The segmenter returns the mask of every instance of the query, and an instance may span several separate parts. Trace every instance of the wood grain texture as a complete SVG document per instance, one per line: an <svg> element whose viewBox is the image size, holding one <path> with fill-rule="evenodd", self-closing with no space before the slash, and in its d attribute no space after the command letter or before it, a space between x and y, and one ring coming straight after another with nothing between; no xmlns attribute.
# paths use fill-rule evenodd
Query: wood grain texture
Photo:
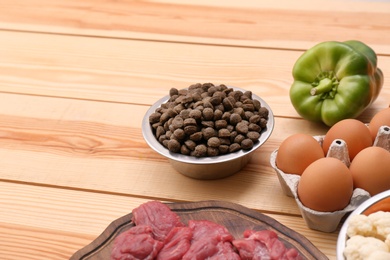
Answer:
<svg viewBox="0 0 390 260"><path fill-rule="evenodd" d="M0 224L0 248L1 254L0 259L25 260L25 259L34 260L52 260L69 259L70 256L82 246L86 244L95 237L82 234L65 232L56 230L51 230L44 228L35 228L25 225Z"/></svg>
<svg viewBox="0 0 390 260"><path fill-rule="evenodd" d="M130 104L152 105L155 101L168 94L171 87L181 89L198 82L222 83L253 91L268 103L276 116L300 117L290 103L289 90L293 81L291 69L303 51L256 49L258 48L241 48L187 44L95 38L74 36L52 35L0 31L0 39L3 46L0 50L1 62L0 91L4 92L92 100ZM374 113L388 106L390 98L390 82L386 80L380 96L361 118L366 121L370 119ZM380 56L378 65L386 76L390 73L390 56ZM24 45L27 40L29 45Z"/></svg>
<svg viewBox="0 0 390 260"><path fill-rule="evenodd" d="M2 222L0 226L0 247L4 248L4 253L0 258L7 256L12 259L38 259L42 260L57 259L68 259L77 251L90 243L99 236L112 221L130 213L132 209L149 200L125 196L64 189L60 189L53 187L45 187L18 183L0 182L0 202L2 206L0 210ZM306 237L327 256L335 256L335 239L338 235L334 233L323 233L308 229L305 225L301 217L295 217L265 213L265 214ZM14 250L19 242L24 248L29 250ZM23 215L17 208L24 208ZM46 249L42 249L42 244L48 245ZM11 204L9 198L13 198Z"/></svg>
<svg viewBox="0 0 390 260"><path fill-rule="evenodd" d="M0 125L0 154L4 161L0 170L2 178L9 180L73 188L177 200L187 200L194 201L212 199L218 200L227 199L251 208L261 205L266 212L284 212L288 214L300 214L294 201L287 197L282 193L275 173L269 163L270 153L286 137L298 130L321 134L326 130L322 125L315 126L303 120L297 124L290 119L276 119L277 126L266 144L256 151L251 161L243 171L229 178L208 182L190 179L177 173L165 159L149 148L143 139L140 127L142 117L148 107L120 104L67 99L52 99L51 103L45 97L2 94L11 114L1 116ZM270 198L267 194L272 194L276 189L281 191ZM44 101L51 109L38 104ZM18 162L23 158L23 164Z"/></svg>
<svg viewBox="0 0 390 260"><path fill-rule="evenodd" d="M378 66L384 71L385 83L379 98L358 119L368 122L374 114L390 104L390 34L390 6L388 2L333 0L326 2L312 1L264 0L220 1L192 0L114 1L92 0L79 1L47 0L11 1L0 0L0 259L68 259L77 250L91 242L114 220L130 212L135 207L148 200L157 199L165 202L191 202L207 200L226 200L266 214L305 236L331 259L335 259L337 234L319 232L308 229L294 200L284 195L275 173L269 164L270 154L290 135L297 132L318 135L324 134L328 128L323 125L309 122L300 118L291 105L288 94L292 79L291 72L294 62L304 51L320 41L357 39L366 42L378 53ZM253 91L270 105L276 117L274 131L268 141L256 152L247 167L237 174L225 179L210 181L193 180L174 171L167 160L148 147L142 136L141 123L146 110L159 98L166 95L171 87L184 88L196 82L222 83Z"/></svg>
<svg viewBox="0 0 390 260"><path fill-rule="evenodd" d="M42 0L7 2L3 0L2 6L8 10L0 15L1 29L62 33L99 36L203 43L212 44L253 46L260 47L305 49L319 41L330 40L342 40L359 39L370 44L381 53L389 54L390 37L388 34L390 19L386 11L389 6L384 3L371 2L365 4L349 1L342 2L334 1L325 5L321 2L315 1L307 1L290 3L285 1L246 1L241 5L233 4L231 0L226 5L221 1L211 4L204 1L199 3L195 1L170 1L102 1L96 0L63 2L59 0L54 1Z"/></svg>

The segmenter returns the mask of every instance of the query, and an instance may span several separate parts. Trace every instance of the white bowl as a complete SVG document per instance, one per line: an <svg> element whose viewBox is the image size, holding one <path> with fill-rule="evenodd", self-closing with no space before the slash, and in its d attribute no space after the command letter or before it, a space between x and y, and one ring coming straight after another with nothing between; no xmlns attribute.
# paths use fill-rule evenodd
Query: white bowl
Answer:
<svg viewBox="0 0 390 260"><path fill-rule="evenodd" d="M197 157L170 152L166 147L159 143L154 134L151 126L149 122L149 116L159 107L169 99L169 95L162 98L152 105L145 114L142 124L142 132L145 140L150 147L158 153L169 159L170 162L173 168L182 174L189 177L197 179L217 179L226 177L232 175L242 169L249 161L254 151L264 144L271 134L274 127L274 118L272 110L266 102L258 96L252 93L252 98L260 101L262 107L266 107L269 113L266 128L262 130L258 142L255 142L253 148L249 150L240 150L236 152L218 156L197 158ZM230 88L244 92L245 90L239 88L227 86Z"/></svg>
<svg viewBox="0 0 390 260"><path fill-rule="evenodd" d="M386 198L390 197L390 190L388 190L373 196L364 202L353 211L350 214L342 226L339 233L337 243L337 259L340 260L345 260L343 253L346 246L346 242L348 238L347 233L348 226L348 222L351 217L351 216L361 214L369 208L380 201Z"/></svg>

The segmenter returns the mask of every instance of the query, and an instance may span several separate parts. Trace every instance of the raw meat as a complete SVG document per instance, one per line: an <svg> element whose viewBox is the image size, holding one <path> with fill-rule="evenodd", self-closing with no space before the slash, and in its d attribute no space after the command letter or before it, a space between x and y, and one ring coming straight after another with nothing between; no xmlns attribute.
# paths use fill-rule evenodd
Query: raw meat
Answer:
<svg viewBox="0 0 390 260"><path fill-rule="evenodd" d="M190 220L189 222L188 220L188 225L193 231L193 241L196 241L200 239L204 239L206 237L210 237L217 238L218 241L233 241L234 238L230 233L226 227L218 224L214 222L206 220Z"/></svg>
<svg viewBox="0 0 390 260"><path fill-rule="evenodd" d="M189 220L188 225L193 231L193 237L190 248L183 257L183 260L202 260L206 259L211 260L223 260L227 259L232 260L238 260L240 259L239 255L235 252L233 247L231 243L234 238L229 232L226 227L223 226L210 221L204 220L194 221L196 220Z"/></svg>
<svg viewBox="0 0 390 260"><path fill-rule="evenodd" d="M133 217L132 220L137 225L145 225L150 226L154 235L155 239L163 242L171 230L175 227L180 226L184 226L180 219L178 215L174 212L166 205L158 201L149 201L132 210Z"/></svg>
<svg viewBox="0 0 390 260"><path fill-rule="evenodd" d="M174 227L168 235L164 243L163 247L159 253L156 259L159 260L178 260L182 259L183 255L189 250L191 244L192 234L192 229L188 227Z"/></svg>
<svg viewBox="0 0 390 260"><path fill-rule="evenodd" d="M233 241L233 244L237 249L242 260L267 260L271 259L269 252L265 244L261 242L254 239L238 239Z"/></svg>
<svg viewBox="0 0 390 260"><path fill-rule="evenodd" d="M111 260L181 260L271 260L302 260L303 258L295 248L287 248L274 231L270 230L246 230L243 234L243 238L239 239L235 239L226 227L208 220L188 220L188 227L182 223L179 216L168 207L167 205L157 201L150 201L141 205L133 210L132 220L136 225L130 229L122 233L115 239L113 249L111 253Z"/></svg>
<svg viewBox="0 0 390 260"><path fill-rule="evenodd" d="M279 259L298 260L302 259L297 250L293 248L287 249L281 240L279 240L278 236L275 231L269 230L262 230L260 231L248 230L244 232L244 238L242 239L233 241L233 245L237 248L242 259L247 260L254 259L252 260L263 259Z"/></svg>
<svg viewBox="0 0 390 260"><path fill-rule="evenodd" d="M155 259L158 253L163 246L163 243L154 239L152 231L150 227L142 225L138 225L122 233L115 239L113 249L111 253L111 260L141 260L139 259L150 260Z"/></svg>

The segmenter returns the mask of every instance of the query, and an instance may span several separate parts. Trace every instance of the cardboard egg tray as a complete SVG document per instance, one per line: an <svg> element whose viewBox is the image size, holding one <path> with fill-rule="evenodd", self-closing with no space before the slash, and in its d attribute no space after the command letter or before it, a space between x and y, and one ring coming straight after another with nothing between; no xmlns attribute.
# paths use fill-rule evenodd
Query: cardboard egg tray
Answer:
<svg viewBox="0 0 390 260"><path fill-rule="evenodd" d="M277 149L271 153L270 162L276 172L282 189L285 195L295 198L297 204L304 220L309 228L324 232L334 232L338 227L344 216L352 211L370 197L369 193L363 189L357 188L353 191L353 194L349 204L342 210L331 212L322 212L316 211L304 206L299 199L297 192L298 183L300 179L300 175L286 173L277 168L276 163L276 158L278 150ZM331 145L327 157L332 157L337 158L344 162L349 167L350 163L348 153L348 149L345 142L340 139L336 139ZM382 126L379 130L373 145L382 147L390 152L390 126ZM322 146L324 136L313 136L320 144Z"/></svg>

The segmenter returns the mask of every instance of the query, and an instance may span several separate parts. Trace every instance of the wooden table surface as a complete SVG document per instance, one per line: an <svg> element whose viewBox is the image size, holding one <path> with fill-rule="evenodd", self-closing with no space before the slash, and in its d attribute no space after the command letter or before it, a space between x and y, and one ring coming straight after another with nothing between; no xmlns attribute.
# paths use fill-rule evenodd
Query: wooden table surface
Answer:
<svg viewBox="0 0 390 260"><path fill-rule="evenodd" d="M114 220L130 212L135 207L149 200L168 202L219 200L234 202L272 217L305 236L332 260L336 258L336 243L338 232L324 233L309 229L303 220L294 199L284 195L276 175L269 162L270 155L286 137L295 133L324 134L328 127L301 119L292 106L288 94L292 79L291 71L296 60L305 50L322 41L358 39L370 45L378 54L378 64L386 78L380 97L358 118L367 123L376 112L390 105L390 1L268 1L245 0L238 1L174 0L129 1L99 0L68 1L62 0L0 0L0 247L0 259L67 259L78 250L90 243ZM177 173L164 158L152 150L144 141L141 130L141 121L148 108L173 87L181 89L198 82L222 83L252 91L267 102L275 115L275 128L267 142L256 151L248 166L238 173L228 178L210 181L195 180Z"/></svg>

